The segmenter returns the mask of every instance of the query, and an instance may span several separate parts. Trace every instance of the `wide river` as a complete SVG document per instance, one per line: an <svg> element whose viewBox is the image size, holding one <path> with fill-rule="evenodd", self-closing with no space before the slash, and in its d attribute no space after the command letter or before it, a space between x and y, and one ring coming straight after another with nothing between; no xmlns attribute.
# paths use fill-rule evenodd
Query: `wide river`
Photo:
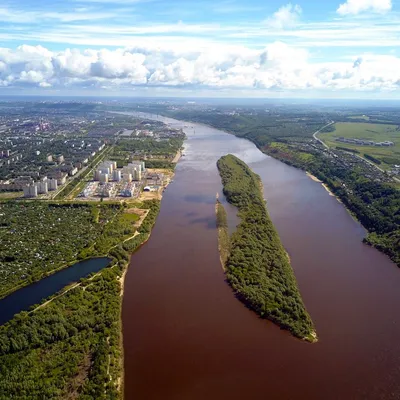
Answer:
<svg viewBox="0 0 400 400"><path fill-rule="evenodd" d="M177 166L175 180L165 192L160 213L150 239L132 258L126 279L123 306L123 325L125 362L125 398L141 400L284 399L400 399L400 271L387 257L363 244L364 229L354 221L342 205L323 188L321 184L312 180L303 172L288 166L263 154L251 143L210 127L161 118L175 127L194 126L195 130L187 128L188 139L185 144L185 155ZM268 321L260 319L235 298L225 281L219 260L215 222L215 196L222 188L216 165L217 158L228 153L233 153L242 159L261 176L270 214L290 257L305 304L316 326L320 342L311 344L300 341Z"/></svg>

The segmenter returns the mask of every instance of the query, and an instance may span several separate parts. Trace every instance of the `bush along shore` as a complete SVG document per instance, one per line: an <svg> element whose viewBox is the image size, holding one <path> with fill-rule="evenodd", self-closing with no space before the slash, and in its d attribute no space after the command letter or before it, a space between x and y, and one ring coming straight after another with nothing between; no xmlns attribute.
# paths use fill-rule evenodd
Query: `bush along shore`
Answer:
<svg viewBox="0 0 400 400"><path fill-rule="evenodd" d="M221 264L223 269L225 270L225 266L229 256L230 252L230 239L228 229L227 216L226 211L224 207L218 199L217 196L216 205L217 226L218 230L218 238L220 257Z"/></svg>
<svg viewBox="0 0 400 400"><path fill-rule="evenodd" d="M141 246L149 237L160 208L160 200L148 200L135 207L149 210L146 217L137 231L137 235L112 247L106 254L112 259L110 266L91 276L83 279L72 287L53 297L42 307L32 307L36 311L20 313L0 328L0 399L22 398L27 399L110 399L121 400L123 396L123 359L121 309L124 278L131 254ZM109 230L115 233L125 227L122 220L115 218ZM102 246L106 243L103 239Z"/></svg>
<svg viewBox="0 0 400 400"><path fill-rule="evenodd" d="M223 183L223 192L229 202L238 208L241 222L232 236L230 242L230 253L225 264L226 276L237 297L249 308L253 310L262 317L270 320L299 338L312 342L317 342L317 336L311 319L304 306L288 256L281 242L278 234L268 214L261 188L261 179L242 161L231 154L223 157L216 163Z"/></svg>

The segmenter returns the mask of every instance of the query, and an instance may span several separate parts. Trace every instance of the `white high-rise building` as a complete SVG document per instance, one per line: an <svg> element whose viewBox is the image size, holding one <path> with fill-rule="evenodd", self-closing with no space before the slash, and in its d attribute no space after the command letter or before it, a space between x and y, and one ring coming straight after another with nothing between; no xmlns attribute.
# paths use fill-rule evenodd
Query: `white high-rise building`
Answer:
<svg viewBox="0 0 400 400"><path fill-rule="evenodd" d="M102 174L104 173L100 174L99 179L100 183L108 183L109 177L109 175L107 174Z"/></svg>
<svg viewBox="0 0 400 400"><path fill-rule="evenodd" d="M132 174L128 173L124 173L123 176L123 181L128 183L132 182Z"/></svg>
<svg viewBox="0 0 400 400"><path fill-rule="evenodd" d="M48 190L52 191L57 190L58 186L57 181L57 179L49 179L48 182Z"/></svg>
<svg viewBox="0 0 400 400"><path fill-rule="evenodd" d="M30 198L37 197L38 193L38 185L35 183L23 187L24 197Z"/></svg>
<svg viewBox="0 0 400 400"><path fill-rule="evenodd" d="M133 170L133 180L138 181L142 180L141 179L141 169L139 167L135 167Z"/></svg>
<svg viewBox="0 0 400 400"><path fill-rule="evenodd" d="M37 183L37 192L40 194L47 194L48 192L48 186L47 177L46 180L44 180L40 182Z"/></svg>
<svg viewBox="0 0 400 400"><path fill-rule="evenodd" d="M121 181L121 179L122 175L121 170L114 170L113 175L113 180L117 182Z"/></svg>

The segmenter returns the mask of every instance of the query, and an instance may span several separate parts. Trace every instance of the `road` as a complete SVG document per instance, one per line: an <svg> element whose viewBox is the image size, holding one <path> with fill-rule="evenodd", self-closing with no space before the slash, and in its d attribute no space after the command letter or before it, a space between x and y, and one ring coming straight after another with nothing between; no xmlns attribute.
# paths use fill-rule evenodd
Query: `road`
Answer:
<svg viewBox="0 0 400 400"><path fill-rule="evenodd" d="M321 144L326 148L329 149L329 147L321 140L317 137L317 134L321 132L324 129L329 126L333 125L336 122L332 121L331 122L321 128L313 134L313 138Z"/></svg>

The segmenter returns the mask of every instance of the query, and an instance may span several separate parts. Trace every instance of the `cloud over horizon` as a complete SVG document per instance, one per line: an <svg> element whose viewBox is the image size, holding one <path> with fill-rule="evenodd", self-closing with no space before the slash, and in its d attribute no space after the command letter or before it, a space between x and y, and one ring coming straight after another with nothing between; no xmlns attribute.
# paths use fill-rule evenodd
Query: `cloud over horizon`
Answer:
<svg viewBox="0 0 400 400"><path fill-rule="evenodd" d="M74 0L73 5L49 0L33 3L29 0L20 0L13 3L7 2L0 6L0 88L5 92L29 90L87 92L91 89L101 91L167 91L179 93L198 90L242 92L247 90L256 96L264 91L307 93L313 91L323 91L327 93L362 92L384 92L398 97L399 65L400 15L393 0L325 0L315 7L312 0L291 1L233 0L201 0L188 6L183 0L168 2L160 0Z"/></svg>
<svg viewBox="0 0 400 400"><path fill-rule="evenodd" d="M348 0L339 6L337 12L342 15L347 15L351 14L356 15L362 12L369 11L380 13L384 13L390 11L392 8L392 0Z"/></svg>
<svg viewBox="0 0 400 400"><path fill-rule="evenodd" d="M107 49L66 49L55 53L42 46L22 45L13 50L9 48L0 48L0 87L27 87L64 89L77 88L121 89L126 90L141 86L156 87L231 89L243 89L279 91L320 90L392 91L398 89L400 84L400 58L393 56L356 55L346 62L312 62L308 50L290 46L283 42L278 41L268 44L263 50L256 50L245 47L217 47L199 51L177 51L170 49L146 46L129 48Z"/></svg>

